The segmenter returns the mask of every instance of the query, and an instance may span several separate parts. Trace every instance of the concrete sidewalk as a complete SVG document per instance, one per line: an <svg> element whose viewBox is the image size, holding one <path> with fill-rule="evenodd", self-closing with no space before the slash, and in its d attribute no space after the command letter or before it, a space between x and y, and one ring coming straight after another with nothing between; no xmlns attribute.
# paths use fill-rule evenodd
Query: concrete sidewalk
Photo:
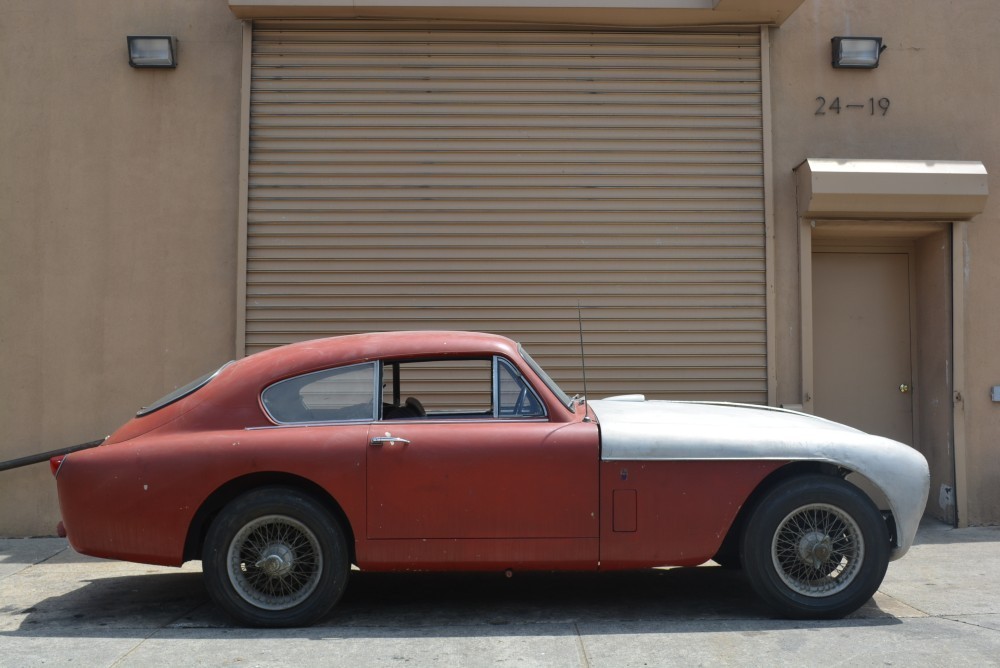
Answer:
<svg viewBox="0 0 1000 668"><path fill-rule="evenodd" d="M306 629L260 631L235 628L207 601L197 562L178 570L99 560L77 555L60 539L0 539L0 666L26 666L71 663L87 666L202 665L387 666L655 666L676 665L829 666L833 665L972 666L1000 665L1000 527L956 530L936 523L925 523L909 556L892 564L877 597L848 619L825 622L796 622L773 619L762 613L739 574L712 567L591 575L516 574L510 581L499 575L373 575L354 572L345 599L321 625Z"/></svg>

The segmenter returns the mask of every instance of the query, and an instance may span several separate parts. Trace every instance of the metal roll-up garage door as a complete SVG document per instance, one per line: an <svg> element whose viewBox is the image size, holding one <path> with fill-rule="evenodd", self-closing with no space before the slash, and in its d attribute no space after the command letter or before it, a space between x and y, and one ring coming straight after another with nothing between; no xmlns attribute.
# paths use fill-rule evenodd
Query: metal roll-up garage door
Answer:
<svg viewBox="0 0 1000 668"><path fill-rule="evenodd" d="M569 392L582 391L577 328L578 302L582 307L591 397L639 391L650 397L766 402L765 253L760 32L615 32L449 28L422 29L329 21L256 21L253 32L246 305L246 353L309 338L364 331L411 329L476 329L518 338Z"/></svg>

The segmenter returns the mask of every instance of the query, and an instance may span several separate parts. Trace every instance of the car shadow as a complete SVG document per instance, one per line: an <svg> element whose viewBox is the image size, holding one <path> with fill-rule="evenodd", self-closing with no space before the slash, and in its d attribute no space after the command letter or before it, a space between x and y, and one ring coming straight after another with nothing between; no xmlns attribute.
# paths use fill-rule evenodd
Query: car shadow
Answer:
<svg viewBox="0 0 1000 668"><path fill-rule="evenodd" d="M0 636L130 638L151 636L221 638L250 632L256 638L381 638L569 635L574 634L658 633L733 630L777 630L817 626L845 627L897 624L901 621L872 601L848 618L821 622L774 619L759 608L755 596L739 572L712 566L609 573L517 573L509 579L500 574L383 574L352 572L345 597L327 617L310 629L240 630L208 600L199 572L159 573L95 579L72 591L42 600L25 610L0 608L2 616L22 618L15 630L8 621Z"/></svg>

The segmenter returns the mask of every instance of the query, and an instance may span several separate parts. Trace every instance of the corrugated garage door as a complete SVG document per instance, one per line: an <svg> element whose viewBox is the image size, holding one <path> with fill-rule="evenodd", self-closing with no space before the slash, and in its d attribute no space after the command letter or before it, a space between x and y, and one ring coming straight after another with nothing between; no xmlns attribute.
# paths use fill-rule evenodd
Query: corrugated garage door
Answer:
<svg viewBox="0 0 1000 668"><path fill-rule="evenodd" d="M410 30L331 22L255 22L254 26L249 175L246 353L307 338L363 331L434 328L485 330L520 339L570 392L582 391L576 305L582 305L590 396L642 391L650 397L766 402L765 279L760 50L759 33L488 31L461 29Z"/></svg>

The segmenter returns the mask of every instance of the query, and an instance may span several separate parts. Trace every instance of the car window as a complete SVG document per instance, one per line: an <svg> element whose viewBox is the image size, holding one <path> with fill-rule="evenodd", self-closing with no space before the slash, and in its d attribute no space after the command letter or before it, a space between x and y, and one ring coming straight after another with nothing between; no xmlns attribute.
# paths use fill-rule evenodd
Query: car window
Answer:
<svg viewBox="0 0 1000 668"><path fill-rule="evenodd" d="M140 409L136 414L137 417L148 415L160 409L192 394L206 385L213 379L227 366L233 362L227 362L227 364L194 380L187 384L174 390L151 404Z"/></svg>
<svg viewBox="0 0 1000 668"><path fill-rule="evenodd" d="M481 359L455 359L388 362L383 364L382 391L383 415L386 419L429 417L490 417L492 413L492 358Z"/></svg>
<svg viewBox="0 0 1000 668"><path fill-rule="evenodd" d="M521 418L544 417L545 412L544 406L532 388L511 363L499 357L497 361L498 411L498 417L516 417Z"/></svg>
<svg viewBox="0 0 1000 668"><path fill-rule="evenodd" d="M266 388L262 394L262 403L269 416L277 423L295 423L372 420L374 416L375 376L376 363L361 364L309 373L281 381Z"/></svg>
<svg viewBox="0 0 1000 668"><path fill-rule="evenodd" d="M545 408L538 396L512 363L502 358L486 358L402 361L385 362L382 366L382 415L385 420L431 418L441 419L530 418L546 417Z"/></svg>

